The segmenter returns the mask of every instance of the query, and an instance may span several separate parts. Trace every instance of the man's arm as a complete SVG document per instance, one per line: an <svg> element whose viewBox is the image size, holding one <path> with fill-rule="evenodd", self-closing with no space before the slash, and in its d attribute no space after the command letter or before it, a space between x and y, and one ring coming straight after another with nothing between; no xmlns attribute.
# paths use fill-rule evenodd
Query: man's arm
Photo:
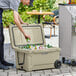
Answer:
<svg viewBox="0 0 76 76"><path fill-rule="evenodd" d="M18 13L18 18L21 24L25 24L28 25L28 23L25 23L21 18Z"/></svg>
<svg viewBox="0 0 76 76"><path fill-rule="evenodd" d="M18 17L21 24L24 24L24 22L19 15L18 13Z"/></svg>
<svg viewBox="0 0 76 76"><path fill-rule="evenodd" d="M21 24L25 24L25 23L21 18L18 13L18 17Z"/></svg>
<svg viewBox="0 0 76 76"><path fill-rule="evenodd" d="M25 37L26 38L32 39L29 37L31 36L26 35L26 34L23 29L21 25L21 23L24 23L20 21L22 20L19 19L19 15L18 12L14 11L14 21L18 27Z"/></svg>

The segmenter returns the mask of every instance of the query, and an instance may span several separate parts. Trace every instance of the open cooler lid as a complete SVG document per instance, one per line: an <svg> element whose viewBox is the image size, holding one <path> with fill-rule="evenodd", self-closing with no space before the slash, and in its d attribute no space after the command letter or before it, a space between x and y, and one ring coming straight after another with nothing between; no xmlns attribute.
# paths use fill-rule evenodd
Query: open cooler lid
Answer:
<svg viewBox="0 0 76 76"><path fill-rule="evenodd" d="M23 46L27 45L28 44L34 45L33 44L37 45L41 44L39 45L44 45L45 44L45 40L42 27L40 26L42 25L31 25L25 26L27 25L22 25L23 28L27 35L30 35L31 39L31 41L29 42L26 41L25 38L21 32L18 28L18 27L13 25L12 27L11 25L9 29L10 33L10 38L12 45L12 47Z"/></svg>

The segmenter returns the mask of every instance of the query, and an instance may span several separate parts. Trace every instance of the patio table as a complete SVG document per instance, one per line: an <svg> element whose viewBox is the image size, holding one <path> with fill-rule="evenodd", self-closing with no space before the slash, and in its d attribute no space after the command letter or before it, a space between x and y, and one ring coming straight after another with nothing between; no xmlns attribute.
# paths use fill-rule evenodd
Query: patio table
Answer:
<svg viewBox="0 0 76 76"><path fill-rule="evenodd" d="M40 22L40 15L54 15L54 13L50 12L42 12L34 11L36 12L33 11L31 12L27 12L27 14L32 15L38 15L38 25Z"/></svg>

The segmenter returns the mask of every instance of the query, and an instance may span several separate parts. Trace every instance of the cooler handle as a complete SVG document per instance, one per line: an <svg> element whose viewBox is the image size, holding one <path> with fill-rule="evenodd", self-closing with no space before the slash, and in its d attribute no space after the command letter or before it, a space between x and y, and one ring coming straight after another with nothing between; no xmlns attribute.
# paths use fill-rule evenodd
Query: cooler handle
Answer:
<svg viewBox="0 0 76 76"><path fill-rule="evenodd" d="M19 53L17 52L18 64L19 65L23 65L25 60L25 53L23 57L23 62L21 63L19 63Z"/></svg>

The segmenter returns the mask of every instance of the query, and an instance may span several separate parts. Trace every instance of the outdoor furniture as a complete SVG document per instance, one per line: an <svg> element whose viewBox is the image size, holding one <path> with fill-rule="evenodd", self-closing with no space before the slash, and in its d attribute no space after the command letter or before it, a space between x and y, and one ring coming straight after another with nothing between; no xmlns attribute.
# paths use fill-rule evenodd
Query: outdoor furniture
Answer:
<svg viewBox="0 0 76 76"><path fill-rule="evenodd" d="M54 13L52 12L43 12L34 11L30 12L27 12L27 14L32 15L38 15L38 25L40 22L40 15L54 15Z"/></svg>
<svg viewBox="0 0 76 76"><path fill-rule="evenodd" d="M56 36L55 33L55 25L59 25L59 10L55 10L54 12L53 10L54 15L49 15L53 17L53 21L51 22L46 22L46 21L41 24L43 24L43 28L45 24L50 25L53 27L51 28L50 29L50 36L44 36L47 38L51 38L52 34L52 28L54 28L54 36ZM44 17L44 19L45 19L45 18Z"/></svg>

